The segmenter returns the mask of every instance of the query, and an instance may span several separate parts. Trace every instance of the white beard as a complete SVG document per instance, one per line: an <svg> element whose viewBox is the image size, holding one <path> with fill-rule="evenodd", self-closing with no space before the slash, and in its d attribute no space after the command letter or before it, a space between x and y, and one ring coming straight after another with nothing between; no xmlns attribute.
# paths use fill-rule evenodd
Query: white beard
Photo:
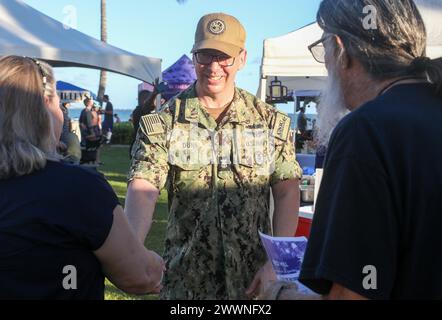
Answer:
<svg viewBox="0 0 442 320"><path fill-rule="evenodd" d="M328 76L326 86L320 99L320 102L317 107L318 119L317 121L318 129L315 135L315 138L319 146L328 146L330 137L334 129L343 117L349 113L348 109L346 107L344 99L342 86L337 72L335 72L335 67L331 64L329 65Z"/></svg>

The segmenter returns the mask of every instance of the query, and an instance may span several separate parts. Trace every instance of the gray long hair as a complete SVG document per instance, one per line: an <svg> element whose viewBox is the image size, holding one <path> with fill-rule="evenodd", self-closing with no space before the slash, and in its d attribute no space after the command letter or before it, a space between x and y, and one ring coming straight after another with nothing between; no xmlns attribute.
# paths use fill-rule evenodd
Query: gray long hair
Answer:
<svg viewBox="0 0 442 320"><path fill-rule="evenodd" d="M54 96L54 77L51 67L45 63L33 59L15 56L8 56L0 59L0 179L5 179L16 176L21 176L43 168L46 164L46 159L56 159L56 141L53 131L51 117L44 103L44 96L50 97Z"/></svg>
<svg viewBox="0 0 442 320"><path fill-rule="evenodd" d="M427 77L434 86L438 95L442 97L442 58L432 60L426 57L426 29L422 18L413 0L322 0L317 16L317 22L325 32L338 35L342 39L347 54L360 62L368 73L376 79L383 80L392 78L410 76ZM376 28L366 28L363 23L368 14L363 10L369 6L376 8Z"/></svg>

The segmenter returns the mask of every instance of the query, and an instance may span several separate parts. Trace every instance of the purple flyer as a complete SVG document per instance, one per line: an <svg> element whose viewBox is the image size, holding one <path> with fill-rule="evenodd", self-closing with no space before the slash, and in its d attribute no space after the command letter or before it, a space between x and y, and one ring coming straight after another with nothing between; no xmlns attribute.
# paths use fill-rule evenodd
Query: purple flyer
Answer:
<svg viewBox="0 0 442 320"><path fill-rule="evenodd" d="M279 280L295 282L299 277L301 266L307 243L307 238L303 237L271 237L260 232L260 236L268 257Z"/></svg>

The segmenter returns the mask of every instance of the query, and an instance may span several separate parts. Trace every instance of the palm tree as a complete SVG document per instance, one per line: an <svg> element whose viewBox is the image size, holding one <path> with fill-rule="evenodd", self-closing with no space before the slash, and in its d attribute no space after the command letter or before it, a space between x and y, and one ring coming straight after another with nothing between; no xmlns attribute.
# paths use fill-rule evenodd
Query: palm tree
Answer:
<svg viewBox="0 0 442 320"><path fill-rule="evenodd" d="M101 41L107 43L107 25L106 4L106 0L101 0ZM107 76L107 72L105 71L101 71L100 74L100 79L98 92L97 97L98 95L97 99L101 102L105 93L106 88ZM186 0L176 0L180 5L185 3L188 1Z"/></svg>
<svg viewBox="0 0 442 320"><path fill-rule="evenodd" d="M107 43L107 25L106 6L106 0L101 0L101 41ZM99 87L98 91L97 98L101 103L106 90L107 75L106 71L101 70L100 74L100 78Z"/></svg>

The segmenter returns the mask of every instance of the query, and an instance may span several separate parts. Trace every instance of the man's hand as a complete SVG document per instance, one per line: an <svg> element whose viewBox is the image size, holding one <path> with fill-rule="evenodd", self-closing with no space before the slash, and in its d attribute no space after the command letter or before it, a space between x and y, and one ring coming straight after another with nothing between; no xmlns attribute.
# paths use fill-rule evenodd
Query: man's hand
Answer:
<svg viewBox="0 0 442 320"><path fill-rule="evenodd" d="M251 298L255 297L259 295L266 290L267 287L271 282L276 280L276 275L270 262L271 261L267 261L258 271L249 287L246 291L246 295Z"/></svg>

